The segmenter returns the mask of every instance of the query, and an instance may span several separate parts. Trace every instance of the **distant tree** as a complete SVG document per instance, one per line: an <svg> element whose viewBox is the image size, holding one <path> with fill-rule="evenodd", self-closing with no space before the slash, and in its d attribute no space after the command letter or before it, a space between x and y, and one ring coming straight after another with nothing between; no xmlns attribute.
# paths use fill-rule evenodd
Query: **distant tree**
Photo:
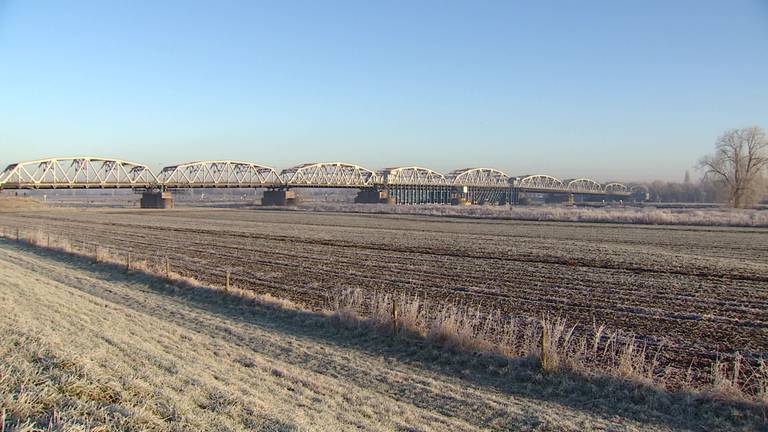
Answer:
<svg viewBox="0 0 768 432"><path fill-rule="evenodd" d="M691 182L690 172L687 170L686 170L684 178L684 184L690 184Z"/></svg>
<svg viewBox="0 0 768 432"><path fill-rule="evenodd" d="M756 126L748 128L728 130L717 140L715 153L701 159L699 166L705 170L705 175L727 187L730 203L733 207L743 207L757 201L762 173L768 166L768 141L764 130Z"/></svg>
<svg viewBox="0 0 768 432"><path fill-rule="evenodd" d="M717 182L705 177L697 181L692 180L688 183L672 182L667 182L659 180L643 183L649 194L649 199L656 202L679 203L709 203L724 202L728 200L723 186Z"/></svg>

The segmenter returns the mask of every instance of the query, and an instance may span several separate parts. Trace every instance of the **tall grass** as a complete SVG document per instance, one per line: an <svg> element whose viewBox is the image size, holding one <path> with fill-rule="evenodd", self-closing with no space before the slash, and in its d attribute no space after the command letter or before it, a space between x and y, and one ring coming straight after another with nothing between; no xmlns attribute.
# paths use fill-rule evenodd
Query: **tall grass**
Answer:
<svg viewBox="0 0 768 432"><path fill-rule="evenodd" d="M340 290L329 304L332 318L348 326L368 326L373 329L389 332L396 327L399 339L411 339L418 338L449 350L527 359L536 362L544 373L564 372L613 377L665 389L675 389L677 384L668 382L666 378L670 371L661 366L659 359L664 346L649 347L630 334L607 329L605 325L594 325L592 329L579 328L561 317L543 316L535 320L525 317L510 317L497 310L488 311L451 305L447 306L429 302L416 296L377 294L366 299L359 290ZM757 403L768 407L768 362L760 360L756 366L749 365L737 354L729 360L722 359L714 362L709 376L689 376L685 388L730 400ZM398 311L397 322L393 322L393 308Z"/></svg>

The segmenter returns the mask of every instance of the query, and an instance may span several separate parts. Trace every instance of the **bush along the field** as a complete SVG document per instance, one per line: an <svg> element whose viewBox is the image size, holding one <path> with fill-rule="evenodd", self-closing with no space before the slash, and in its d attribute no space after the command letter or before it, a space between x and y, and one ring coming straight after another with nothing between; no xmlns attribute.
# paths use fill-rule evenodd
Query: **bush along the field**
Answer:
<svg viewBox="0 0 768 432"><path fill-rule="evenodd" d="M387 333L408 343L424 342L462 353L489 353L513 359L526 358L534 360L544 373L572 372L587 375L605 375L663 389L668 388L667 377L669 371L660 366L659 358L664 346L656 346L651 349L632 335L596 324L590 329L578 328L561 317L543 316L537 319L526 317L511 317L498 310L481 310L477 308L432 303L416 296L377 293L367 296L360 290L337 290L328 296L327 309L322 313L333 322L349 327ZM229 283L231 273L222 269L222 286L204 284L191 277L172 272L167 258L133 256L130 252L110 250L91 244L41 232L6 228L0 232L0 236L10 240L85 258L96 262L163 279L176 285L212 295L218 293L240 299L243 304L256 304L278 310L299 310L313 313L288 300L237 288ZM713 362L709 377L696 376L689 370L683 386L686 390L732 401L758 404L768 411L768 361L761 359L755 365L736 355Z"/></svg>
<svg viewBox="0 0 768 432"><path fill-rule="evenodd" d="M672 389L666 379L670 372L659 364L663 346L649 347L630 334L607 329L605 325L595 325L591 328L577 330L577 326L571 325L562 317L543 316L537 319L505 316L501 311L432 304L416 296L384 294L378 293L367 299L360 290L340 290L329 299L330 317L345 326L364 327L393 334L402 339L418 339L457 352L491 353L511 358L529 358L535 360L544 373L571 372L589 376L600 375L618 378L661 389ZM756 403L768 408L768 362L760 359L756 365L746 364L738 354L728 360L722 359L713 363L711 375L695 377L689 372L683 387L687 390L737 402Z"/></svg>

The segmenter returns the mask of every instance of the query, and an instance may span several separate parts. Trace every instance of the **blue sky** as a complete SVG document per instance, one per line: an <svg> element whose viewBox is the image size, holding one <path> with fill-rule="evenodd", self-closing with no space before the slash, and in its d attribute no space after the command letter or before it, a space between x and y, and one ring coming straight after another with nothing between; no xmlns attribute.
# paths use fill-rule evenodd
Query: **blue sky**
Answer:
<svg viewBox="0 0 768 432"><path fill-rule="evenodd" d="M513 175L541 172L563 177L589 176L602 180L681 179L724 129L758 124L768 128L768 1L607 1L603 2L381 1L320 2L316 1L0 1L0 163L51 156L80 155L111 156L159 166L197 159L240 159L282 168L304 162L330 160L350 161L374 169L387 166L420 165L443 171L470 166L493 166Z"/></svg>

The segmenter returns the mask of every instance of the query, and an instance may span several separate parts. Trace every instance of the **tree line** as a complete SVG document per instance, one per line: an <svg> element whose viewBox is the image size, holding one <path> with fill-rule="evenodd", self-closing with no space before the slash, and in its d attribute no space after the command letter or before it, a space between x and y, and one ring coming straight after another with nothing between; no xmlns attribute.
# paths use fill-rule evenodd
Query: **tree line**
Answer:
<svg viewBox="0 0 768 432"><path fill-rule="evenodd" d="M728 200L727 192L719 185L715 182L707 178L703 178L695 182L691 181L676 182L658 181L659 180L642 184L648 189L648 194L649 200L654 202L681 203L722 203Z"/></svg>

